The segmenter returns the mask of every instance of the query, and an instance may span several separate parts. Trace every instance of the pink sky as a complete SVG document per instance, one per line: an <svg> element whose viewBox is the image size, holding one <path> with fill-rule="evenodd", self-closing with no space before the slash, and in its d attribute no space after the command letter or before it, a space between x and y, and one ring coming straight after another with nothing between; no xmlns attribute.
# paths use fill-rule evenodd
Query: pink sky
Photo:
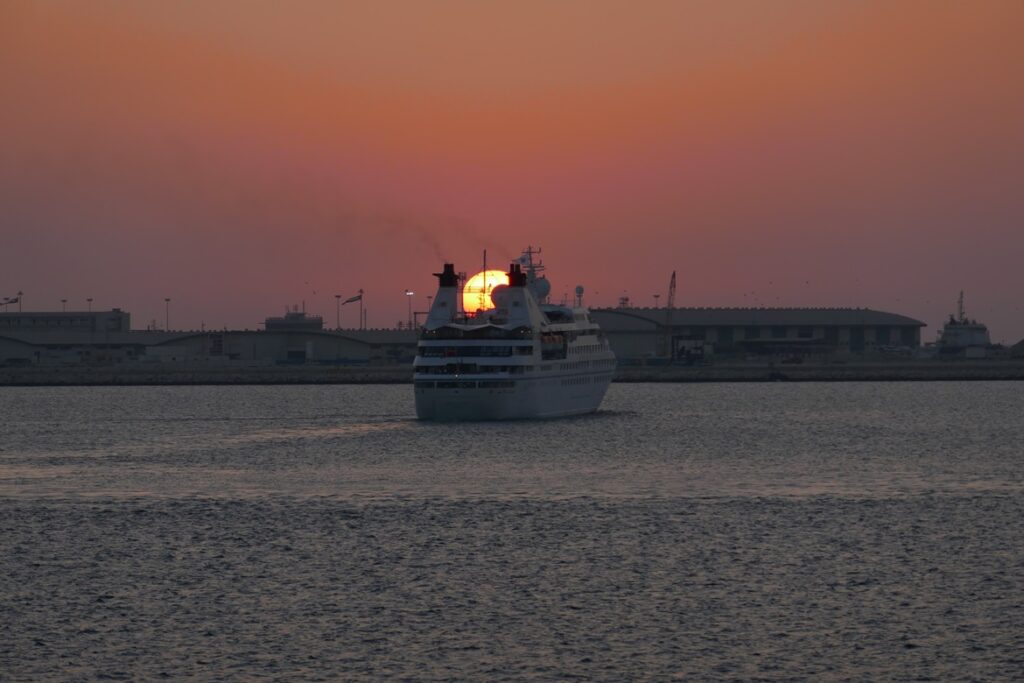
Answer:
<svg viewBox="0 0 1024 683"><path fill-rule="evenodd" d="M144 2L34 3L15 0L0 4L0 297L24 290L27 307L59 311L62 297L74 308L119 306L133 313L136 326L163 319L165 297L171 297L172 327L250 327L302 300L334 326L335 296L364 288L371 326L389 326L406 317L406 288L423 308L443 258L471 272L485 247L494 266L529 244L543 247L556 298L582 282L590 305L613 305L623 293L648 306L678 270L680 306L863 306L912 315L930 324L923 337L930 340L964 288L969 312L989 324L995 339L1012 343L1024 337L1024 40L1024 4L1018 2L541 2ZM351 306L342 324L356 324Z"/></svg>

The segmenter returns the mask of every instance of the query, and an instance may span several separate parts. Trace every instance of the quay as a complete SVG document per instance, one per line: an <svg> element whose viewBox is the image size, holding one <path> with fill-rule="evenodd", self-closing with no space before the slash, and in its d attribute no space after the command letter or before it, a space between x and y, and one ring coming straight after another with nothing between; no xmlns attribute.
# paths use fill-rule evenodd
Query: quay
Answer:
<svg viewBox="0 0 1024 683"><path fill-rule="evenodd" d="M56 367L50 366L0 367L0 386L220 385L333 384L412 384L412 365L372 366L302 365L235 367L219 365L167 365L137 366ZM800 382L889 381L1024 381L1024 359L1001 360L932 360L922 361L802 364L758 363L727 363L692 366L620 365L616 372L614 382L766 382L777 381Z"/></svg>

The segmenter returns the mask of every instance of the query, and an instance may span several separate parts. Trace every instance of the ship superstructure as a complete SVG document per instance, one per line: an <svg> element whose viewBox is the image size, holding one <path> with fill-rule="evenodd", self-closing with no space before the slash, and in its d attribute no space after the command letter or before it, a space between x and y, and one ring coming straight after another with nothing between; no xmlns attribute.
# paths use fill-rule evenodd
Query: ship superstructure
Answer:
<svg viewBox="0 0 1024 683"><path fill-rule="evenodd" d="M951 314L940 333L937 344L941 353L948 354L963 353L973 349L986 349L992 344L987 326L973 319L969 319L965 313L963 291L961 291L957 303L957 312L955 316Z"/></svg>
<svg viewBox="0 0 1024 683"><path fill-rule="evenodd" d="M528 248L519 260L510 264L506 283L492 288L490 306L469 314L463 308L460 278L450 262L438 273L439 287L420 337L414 368L414 387L417 416L421 419L441 420L510 419L565 416L593 412L599 407L615 370L616 360L604 335L582 304L582 288L578 288L575 307L547 303L550 285L533 257L540 252Z"/></svg>

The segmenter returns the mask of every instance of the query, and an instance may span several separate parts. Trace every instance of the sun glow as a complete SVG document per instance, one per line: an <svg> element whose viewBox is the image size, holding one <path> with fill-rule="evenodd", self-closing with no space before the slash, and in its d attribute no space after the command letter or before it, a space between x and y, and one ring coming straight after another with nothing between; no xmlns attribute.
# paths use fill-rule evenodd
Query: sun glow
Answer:
<svg viewBox="0 0 1024 683"><path fill-rule="evenodd" d="M463 307L466 313L475 313L481 310L489 310L495 307L490 296L495 286L509 284L508 274L500 270L486 270L471 276L467 281L462 292Z"/></svg>

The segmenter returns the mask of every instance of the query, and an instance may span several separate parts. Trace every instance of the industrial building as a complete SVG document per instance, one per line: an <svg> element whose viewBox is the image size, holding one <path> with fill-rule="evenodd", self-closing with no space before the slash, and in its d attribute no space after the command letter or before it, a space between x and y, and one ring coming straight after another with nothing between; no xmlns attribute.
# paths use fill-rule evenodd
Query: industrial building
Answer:
<svg viewBox="0 0 1024 683"><path fill-rule="evenodd" d="M822 356L916 349L920 345L922 322L902 315L863 308L619 308L592 309L591 317L600 324L620 360L655 358L685 359L710 355L741 357L772 355L795 356Z"/></svg>
<svg viewBox="0 0 1024 683"><path fill-rule="evenodd" d="M267 330L194 330L190 331L130 330L130 315L115 308L111 311L54 313L50 312L0 313L0 366L53 366L158 363L196 364L234 363L248 365L303 363L385 365L411 363L415 353L416 334L411 330L370 329L362 330L324 330L321 318L300 313L268 319Z"/></svg>
<svg viewBox="0 0 1024 683"><path fill-rule="evenodd" d="M320 317L293 310L282 317L267 318L264 330L130 330L130 314L118 309L94 312L50 312L0 313L0 366L51 366L172 363L177 364L206 364L229 363L240 365L324 364L380 366L410 364L416 353L416 332L412 329L325 330ZM920 346L922 322L902 315L866 309L834 308L619 308L592 309L592 318L602 326L620 363L719 358L841 356L860 353L909 351Z"/></svg>

